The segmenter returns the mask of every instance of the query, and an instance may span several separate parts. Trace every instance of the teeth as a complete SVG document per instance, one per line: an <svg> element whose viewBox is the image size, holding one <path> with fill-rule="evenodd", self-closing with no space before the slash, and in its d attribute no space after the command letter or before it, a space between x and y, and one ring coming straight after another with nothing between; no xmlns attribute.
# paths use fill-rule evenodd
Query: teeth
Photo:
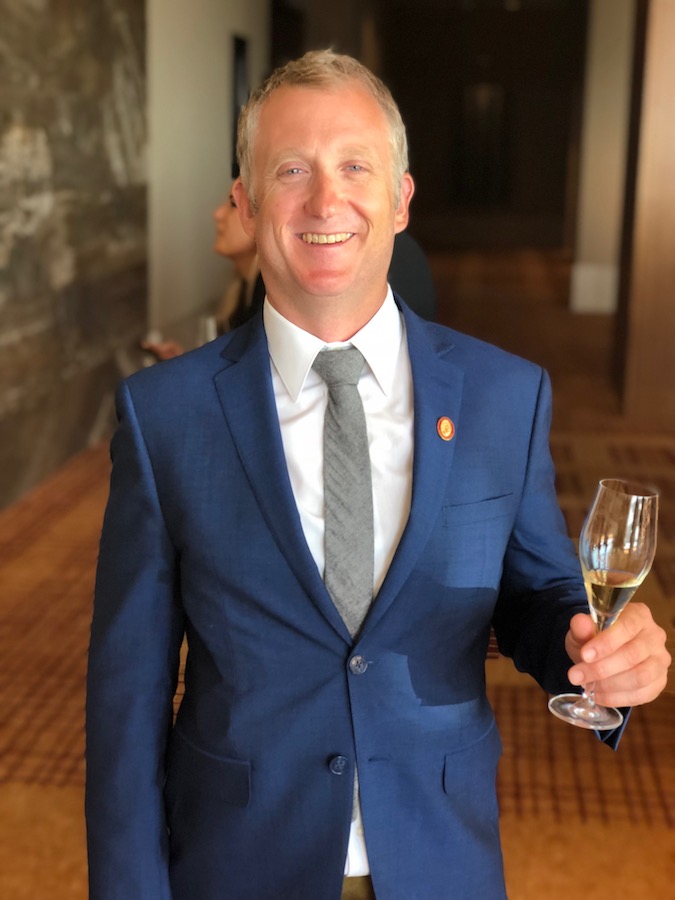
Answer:
<svg viewBox="0 0 675 900"><path fill-rule="evenodd" d="M319 234L315 233L303 233L301 236L302 240L307 243L318 244L329 244L340 243L345 241L352 237L352 233Z"/></svg>

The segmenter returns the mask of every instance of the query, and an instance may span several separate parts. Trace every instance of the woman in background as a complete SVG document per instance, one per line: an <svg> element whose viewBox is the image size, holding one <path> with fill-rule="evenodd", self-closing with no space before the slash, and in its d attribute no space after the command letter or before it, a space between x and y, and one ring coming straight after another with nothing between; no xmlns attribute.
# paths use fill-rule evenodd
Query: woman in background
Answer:
<svg viewBox="0 0 675 900"><path fill-rule="evenodd" d="M216 226L216 236L213 249L221 255L232 260L235 271L234 276L224 295L215 315L217 330L219 335L238 326L254 315L261 307L266 292L260 273L255 244L243 230L231 190L227 200L215 210L213 215Z"/></svg>
<svg viewBox="0 0 675 900"><path fill-rule="evenodd" d="M214 314L217 334L222 334L242 324L260 309L265 295L265 289L260 273L255 243L243 230L231 188L228 198L213 213L216 229L214 249L218 254L232 261L234 268L233 276ZM183 346L174 340L158 341L142 341L141 347L159 360L166 360L184 353Z"/></svg>

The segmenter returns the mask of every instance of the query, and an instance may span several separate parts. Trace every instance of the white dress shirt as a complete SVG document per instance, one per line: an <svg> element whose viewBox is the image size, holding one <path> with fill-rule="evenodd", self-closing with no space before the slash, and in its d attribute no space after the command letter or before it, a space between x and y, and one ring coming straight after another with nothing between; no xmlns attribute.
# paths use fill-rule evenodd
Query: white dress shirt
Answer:
<svg viewBox="0 0 675 900"><path fill-rule="evenodd" d="M389 287L385 301L372 319L348 342L328 344L286 320L265 300L263 315L268 342L274 391L288 471L307 544L322 576L324 571L323 468L323 425L328 392L325 382L312 368L315 357L324 347L335 348L353 345L363 354L366 364L358 384L366 418L372 475L374 524L374 596L380 589L407 522L411 504L413 445L413 403L411 370L403 320ZM351 828L345 875L367 875L369 870L360 808Z"/></svg>

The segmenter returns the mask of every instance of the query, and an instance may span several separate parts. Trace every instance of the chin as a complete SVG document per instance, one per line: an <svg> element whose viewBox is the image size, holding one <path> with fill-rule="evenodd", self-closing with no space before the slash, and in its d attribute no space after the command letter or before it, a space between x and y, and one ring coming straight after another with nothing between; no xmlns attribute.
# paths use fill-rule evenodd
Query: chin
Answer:
<svg viewBox="0 0 675 900"><path fill-rule="evenodd" d="M311 295L319 297L327 297L325 298L338 297L349 292L352 286L341 281L328 279L322 280L317 279L312 281L307 282L303 285L306 292Z"/></svg>

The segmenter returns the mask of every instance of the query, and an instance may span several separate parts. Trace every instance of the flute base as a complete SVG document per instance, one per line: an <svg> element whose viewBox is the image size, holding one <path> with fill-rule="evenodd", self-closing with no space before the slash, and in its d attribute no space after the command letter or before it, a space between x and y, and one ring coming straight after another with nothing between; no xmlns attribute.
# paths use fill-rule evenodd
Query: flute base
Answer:
<svg viewBox="0 0 675 900"><path fill-rule="evenodd" d="M612 730L620 726L623 722L623 716L617 709L598 706L579 694L562 694L551 698L548 703L548 707L551 713L560 719L575 726L590 730L603 731Z"/></svg>

